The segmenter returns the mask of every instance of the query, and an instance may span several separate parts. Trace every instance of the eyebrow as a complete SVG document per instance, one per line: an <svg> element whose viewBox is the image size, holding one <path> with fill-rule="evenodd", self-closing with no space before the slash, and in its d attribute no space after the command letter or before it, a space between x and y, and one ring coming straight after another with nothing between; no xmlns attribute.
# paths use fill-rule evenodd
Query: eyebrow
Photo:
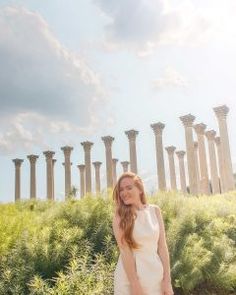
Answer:
<svg viewBox="0 0 236 295"><path fill-rule="evenodd" d="M134 186L132 185L134 184L131 184L121 187L121 185L119 189L130 187Z"/></svg>

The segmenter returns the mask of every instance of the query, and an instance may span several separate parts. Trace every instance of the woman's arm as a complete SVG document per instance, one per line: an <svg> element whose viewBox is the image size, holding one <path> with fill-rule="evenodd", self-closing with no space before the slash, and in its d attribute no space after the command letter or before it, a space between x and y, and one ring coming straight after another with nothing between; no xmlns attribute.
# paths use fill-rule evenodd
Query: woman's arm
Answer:
<svg viewBox="0 0 236 295"><path fill-rule="evenodd" d="M137 274L136 269L135 260L132 253L131 249L129 248L128 244L121 240L122 234L122 232L119 226L120 219L118 215L115 215L113 219L113 231L119 248L123 265L129 281L130 282L132 294L142 295L143 293Z"/></svg>
<svg viewBox="0 0 236 295"><path fill-rule="evenodd" d="M160 208L157 206L155 206L156 213L159 223L160 231L158 245L158 253L163 265L163 271L164 269L163 278L164 294L174 294L173 291L171 284L170 264L169 254L167 245L166 241L165 228L164 223L161 212Z"/></svg>

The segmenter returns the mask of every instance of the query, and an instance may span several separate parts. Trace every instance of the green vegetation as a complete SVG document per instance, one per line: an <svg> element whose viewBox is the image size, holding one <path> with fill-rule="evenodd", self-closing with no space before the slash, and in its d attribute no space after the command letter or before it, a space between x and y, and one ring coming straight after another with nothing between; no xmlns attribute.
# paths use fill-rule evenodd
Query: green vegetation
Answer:
<svg viewBox="0 0 236 295"><path fill-rule="evenodd" d="M118 256L118 250L112 232L111 224L113 208L112 201L104 196L96 197L89 196L79 201L71 199L66 202L57 202L27 201L14 204L0 204L0 295L23 294L82 295L113 295L113 273ZM172 282L175 289L175 294L196 294L200 295L211 294L223 295L236 294L236 193L215 196L189 197L170 192L160 194L149 198L149 202L157 204L161 207L166 227L167 237L171 261Z"/></svg>

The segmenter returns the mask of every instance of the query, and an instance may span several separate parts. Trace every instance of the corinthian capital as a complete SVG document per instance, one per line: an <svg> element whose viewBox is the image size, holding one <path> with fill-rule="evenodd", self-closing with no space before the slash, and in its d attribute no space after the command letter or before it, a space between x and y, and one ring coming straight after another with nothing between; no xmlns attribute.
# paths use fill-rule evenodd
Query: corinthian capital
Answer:
<svg viewBox="0 0 236 295"><path fill-rule="evenodd" d="M219 106L214 108L213 109L216 115L219 120L222 119L226 119L227 115L229 111L229 107L225 106L227 105L221 105L223 106Z"/></svg>
<svg viewBox="0 0 236 295"><path fill-rule="evenodd" d="M150 125L153 130L155 135L162 135L163 129L165 128L165 124L161 123L162 122L158 122Z"/></svg>
<svg viewBox="0 0 236 295"><path fill-rule="evenodd" d="M180 119L182 122L185 128L186 127L192 127L193 123L195 119L195 116L194 116L190 114L186 114L188 115L181 116Z"/></svg>

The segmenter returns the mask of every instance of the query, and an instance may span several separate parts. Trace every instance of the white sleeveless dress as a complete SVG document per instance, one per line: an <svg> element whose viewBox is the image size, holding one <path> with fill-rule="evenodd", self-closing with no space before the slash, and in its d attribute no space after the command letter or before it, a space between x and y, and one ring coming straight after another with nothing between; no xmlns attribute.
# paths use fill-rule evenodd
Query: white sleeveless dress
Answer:
<svg viewBox="0 0 236 295"><path fill-rule="evenodd" d="M157 251L159 236L159 225L157 217L155 211L154 205L148 204L145 208L141 210L137 210L137 218L136 218L133 232L133 236L135 240L140 246L140 248L136 250L132 250L135 261L136 267L136 271L140 282L143 288L145 295L162 295L161 290L161 282L163 278L163 266ZM118 262L114 274L114 295L131 295L130 285L129 281L122 263L121 256L119 256Z"/></svg>

